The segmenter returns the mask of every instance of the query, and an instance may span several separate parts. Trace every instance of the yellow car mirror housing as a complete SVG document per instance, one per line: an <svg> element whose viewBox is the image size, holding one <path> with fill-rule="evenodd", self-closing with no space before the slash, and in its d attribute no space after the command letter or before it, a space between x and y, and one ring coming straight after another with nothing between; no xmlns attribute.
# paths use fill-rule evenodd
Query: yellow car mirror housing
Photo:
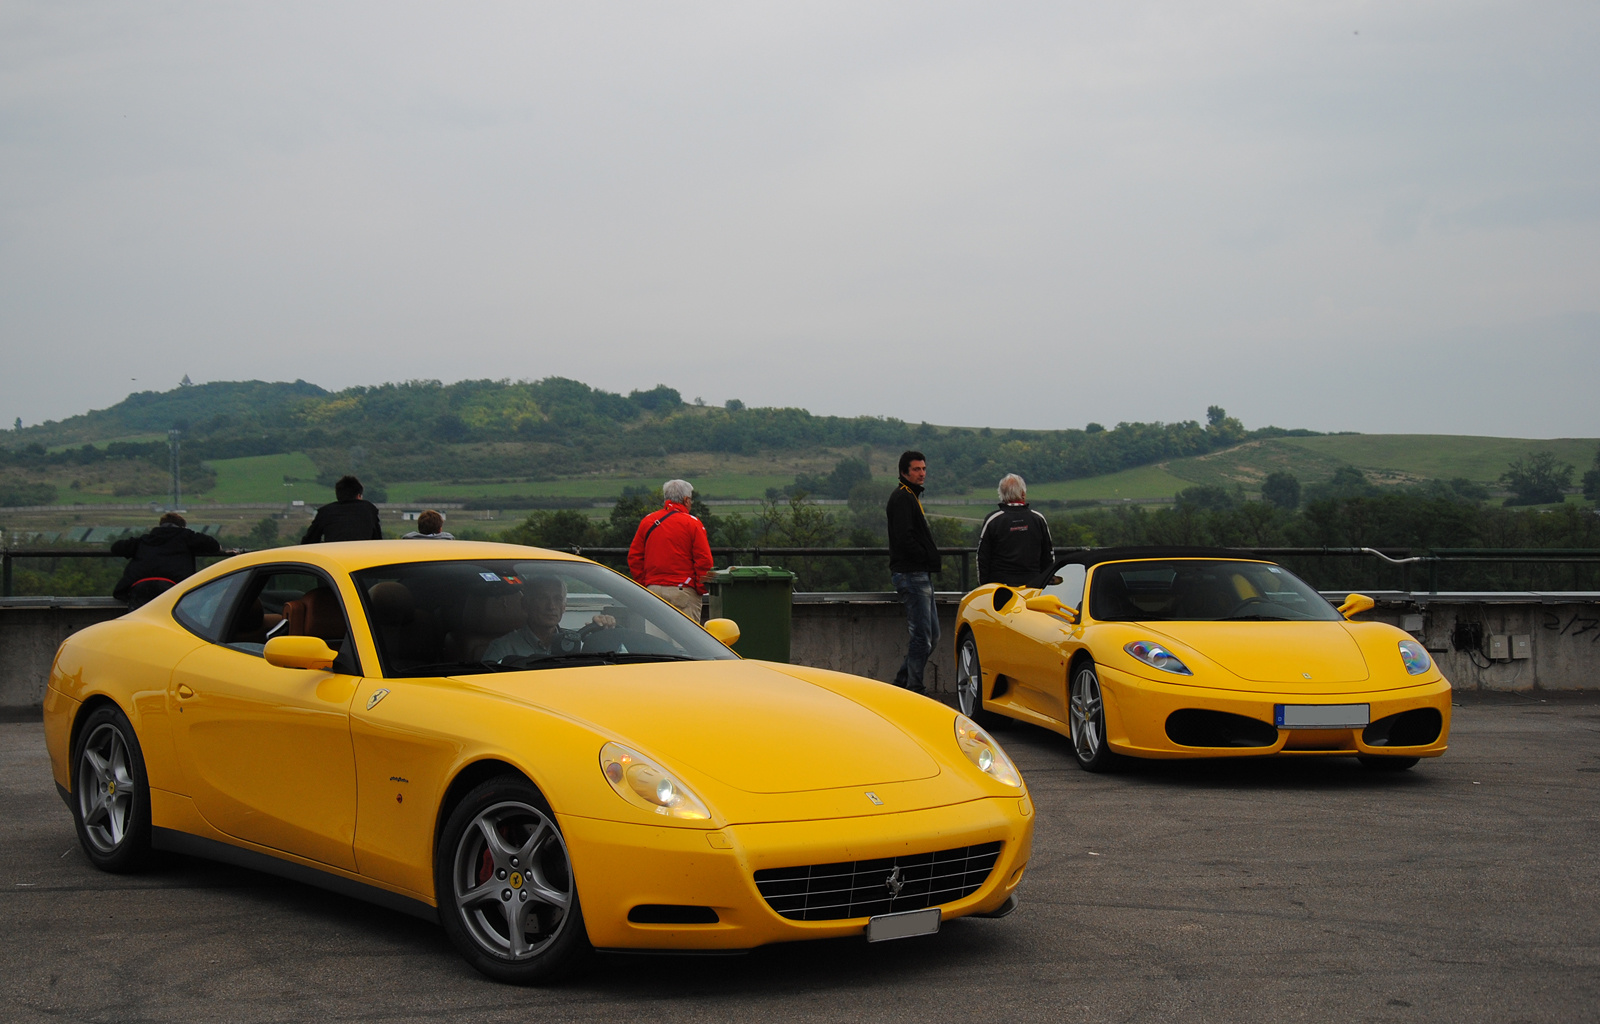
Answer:
<svg viewBox="0 0 1600 1024"><path fill-rule="evenodd" d="M1040 594L1026 599L1025 605L1030 610L1060 616L1070 623L1076 623L1078 619L1077 610L1065 604L1056 596L1047 594Z"/></svg>
<svg viewBox="0 0 1600 1024"><path fill-rule="evenodd" d="M330 670L338 654L321 638L313 636L284 636L268 639L262 654L268 663L275 667Z"/></svg>
<svg viewBox="0 0 1600 1024"><path fill-rule="evenodd" d="M1348 619L1374 608L1376 603L1374 599L1365 595L1352 593L1347 595L1345 602L1337 609L1341 615Z"/></svg>
<svg viewBox="0 0 1600 1024"><path fill-rule="evenodd" d="M732 647L739 639L742 633L736 621L726 618L712 618L703 624L703 628L714 638L726 646Z"/></svg>

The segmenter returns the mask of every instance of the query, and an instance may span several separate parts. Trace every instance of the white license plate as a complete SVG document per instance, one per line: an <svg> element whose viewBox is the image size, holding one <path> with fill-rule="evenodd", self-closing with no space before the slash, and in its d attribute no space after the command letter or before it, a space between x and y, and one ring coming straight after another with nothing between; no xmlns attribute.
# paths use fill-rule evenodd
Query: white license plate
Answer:
<svg viewBox="0 0 1600 1024"><path fill-rule="evenodd" d="M869 919L866 930L867 942L878 942L920 935L933 934L940 930L941 910L935 907L926 909L875 916Z"/></svg>
<svg viewBox="0 0 1600 1024"><path fill-rule="evenodd" d="M1278 704L1275 708L1276 725L1280 728L1297 729L1321 729L1363 727L1370 723L1370 706L1365 704L1312 705Z"/></svg>

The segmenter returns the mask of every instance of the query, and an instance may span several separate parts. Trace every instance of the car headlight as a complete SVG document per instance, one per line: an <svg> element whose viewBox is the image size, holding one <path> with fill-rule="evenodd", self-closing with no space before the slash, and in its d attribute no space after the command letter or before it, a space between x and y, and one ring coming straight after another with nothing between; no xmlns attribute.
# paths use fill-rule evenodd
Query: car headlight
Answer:
<svg viewBox="0 0 1600 1024"><path fill-rule="evenodd" d="M679 780L658 764L631 749L614 742L608 742L601 748L600 761L602 773L615 791L626 801L655 814L684 820L703 821L711 817L705 803Z"/></svg>
<svg viewBox="0 0 1600 1024"><path fill-rule="evenodd" d="M1417 675L1426 672L1431 666L1431 658L1422 644L1412 640L1405 640L1398 643L1402 661L1408 674Z"/></svg>
<svg viewBox="0 0 1600 1024"><path fill-rule="evenodd" d="M1139 641L1124 645L1124 650L1133 657L1143 663L1157 669L1175 674L1192 675L1191 671L1177 657L1160 645L1151 642Z"/></svg>
<svg viewBox="0 0 1600 1024"><path fill-rule="evenodd" d="M955 734L957 743L965 756L984 773L1007 785L1020 788L1022 784L1020 774L1010 759L988 733L966 716L958 714L955 719Z"/></svg>

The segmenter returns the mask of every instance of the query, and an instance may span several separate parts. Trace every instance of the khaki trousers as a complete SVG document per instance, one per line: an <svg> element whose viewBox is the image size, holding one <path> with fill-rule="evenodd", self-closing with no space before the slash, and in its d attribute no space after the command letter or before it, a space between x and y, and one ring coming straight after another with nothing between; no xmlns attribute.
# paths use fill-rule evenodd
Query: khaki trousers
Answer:
<svg viewBox="0 0 1600 1024"><path fill-rule="evenodd" d="M701 622L702 596L692 588L660 585L649 585L647 589L671 604L696 623Z"/></svg>

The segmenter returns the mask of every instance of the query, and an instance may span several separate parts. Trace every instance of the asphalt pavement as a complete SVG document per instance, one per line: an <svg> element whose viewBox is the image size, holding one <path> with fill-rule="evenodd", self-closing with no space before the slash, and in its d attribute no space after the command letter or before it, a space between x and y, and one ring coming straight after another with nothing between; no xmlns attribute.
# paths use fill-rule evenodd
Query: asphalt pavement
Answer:
<svg viewBox="0 0 1600 1024"><path fill-rule="evenodd" d="M51 784L39 722L0 723L0 1020L11 1021L658 1021L1139 1021L1589 1021L1600 1018L1600 695L1556 701L1506 694L1458 698L1450 752L1400 775L1369 772L1350 759L1154 763L1111 777L1080 772L1060 736L1021 725L997 734L1024 772L1039 812L1034 852L1017 913L1004 920L948 922L938 935L869 946L856 939L769 947L739 957L601 956L575 980L541 990L507 987L480 978L459 959L436 926L274 877L174 856L138 877L101 875L80 854L69 816Z"/></svg>

